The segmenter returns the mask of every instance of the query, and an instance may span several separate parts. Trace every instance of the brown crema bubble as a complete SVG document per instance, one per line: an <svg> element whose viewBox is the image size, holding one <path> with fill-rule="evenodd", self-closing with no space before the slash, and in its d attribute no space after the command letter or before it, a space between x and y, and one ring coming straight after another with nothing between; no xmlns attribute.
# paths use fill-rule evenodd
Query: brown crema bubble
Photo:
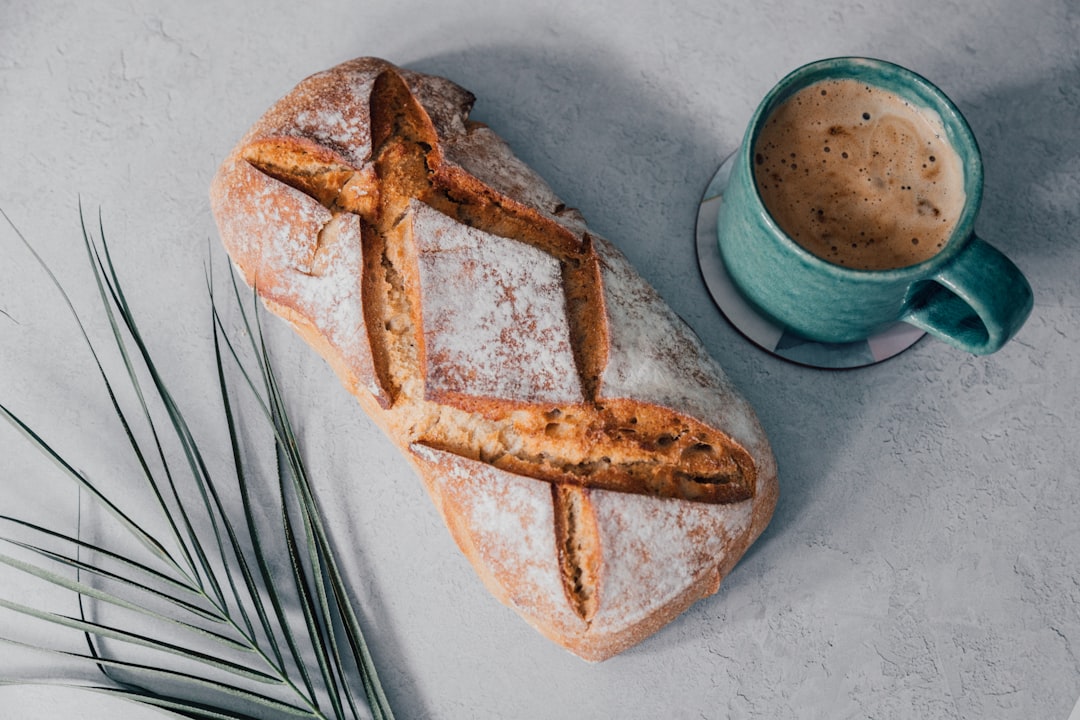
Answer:
<svg viewBox="0 0 1080 720"><path fill-rule="evenodd" d="M946 140L941 120L931 111L918 109L893 92L851 80L824 80L795 93L775 110L764 123L755 143L755 180L764 204L781 229L808 251L832 263L856 269L877 270L904 267L928 260L945 246L965 204L962 161ZM825 159L837 155L846 162L830 162ZM789 158L798 156L797 166Z"/></svg>

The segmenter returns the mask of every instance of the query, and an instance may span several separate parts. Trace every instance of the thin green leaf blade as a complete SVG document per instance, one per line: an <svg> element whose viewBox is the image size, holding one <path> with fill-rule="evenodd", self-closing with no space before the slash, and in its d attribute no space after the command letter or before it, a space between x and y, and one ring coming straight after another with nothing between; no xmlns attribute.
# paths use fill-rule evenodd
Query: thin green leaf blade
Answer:
<svg viewBox="0 0 1080 720"><path fill-rule="evenodd" d="M284 611L283 602L276 590L278 585L264 551L259 529L254 517L251 499L234 416L224 368L219 338L224 335L215 299L212 280L208 278L208 290L211 300L215 358L220 390L233 458L235 474L248 533L255 548L255 560L268 595L277 625L280 629L295 665L299 670L308 695L318 707L317 695L294 633ZM252 592L255 602L255 608L278 664L283 666L284 660L279 643L271 626L271 620L257 592ZM246 373L226 336L225 341L246 378ZM255 582L245 574L250 585Z"/></svg>
<svg viewBox="0 0 1080 720"><path fill-rule="evenodd" d="M71 465L39 435L0 402L0 415L61 469L67 476L75 481L116 518L137 539L155 555L171 565L175 565L174 561L161 543L125 513L110 499L101 492L86 476Z"/></svg>
<svg viewBox="0 0 1080 720"><path fill-rule="evenodd" d="M0 564L4 564L57 586L70 590L84 597L95 599L173 626L180 630L197 635L216 644L238 651L252 652L252 646L219 633L208 630L125 599L113 593L71 579L59 574L50 572L39 566L21 561L0 553ZM210 617L219 623L221 618ZM123 582L123 578L118 578L118 582Z"/></svg>
<svg viewBox="0 0 1080 720"><path fill-rule="evenodd" d="M0 643L36 650L60 657L126 671L130 676L163 680L184 684L191 690L206 691L225 694L235 699L239 699L265 711L281 713L296 717L315 717L310 709L291 704L244 687L172 669L60 650L39 648L25 643L0 636ZM202 704L180 699L171 699L179 706L206 708ZM137 701L146 703L149 694L144 691L130 690Z"/></svg>
<svg viewBox="0 0 1080 720"><path fill-rule="evenodd" d="M34 523L0 513L0 521L5 522L25 528L42 537L49 537L60 540L77 548L91 551L106 557L109 561L130 569L137 574L146 578L147 582L152 581L202 598L203 594L199 589L184 581L178 580L143 563L105 548ZM10 541L9 537L0 535Z"/></svg>
<svg viewBox="0 0 1080 720"><path fill-rule="evenodd" d="M220 624L225 620L219 613L206 609L170 594L160 589L102 568L80 559L31 544L0 537L0 540L71 568L77 571L95 575L164 601L172 607L191 614L208 621ZM0 554L0 563L8 564L30 574L36 575L40 578L90 597L96 597L95 593L101 590L81 584L59 582L51 576L17 566L10 562L11 558ZM122 606L132 605L127 609L133 609L150 614L148 610L134 603L126 603ZM160 619L187 625L171 617L163 616L155 613ZM122 604L116 601L112 604ZM61 580L65 576L58 576Z"/></svg>
<svg viewBox="0 0 1080 720"><path fill-rule="evenodd" d="M42 610L0 598L0 607L58 625L68 627L95 636L149 648L199 663L231 674L258 682L273 684L283 684L282 678L198 651L154 638L98 623Z"/></svg>

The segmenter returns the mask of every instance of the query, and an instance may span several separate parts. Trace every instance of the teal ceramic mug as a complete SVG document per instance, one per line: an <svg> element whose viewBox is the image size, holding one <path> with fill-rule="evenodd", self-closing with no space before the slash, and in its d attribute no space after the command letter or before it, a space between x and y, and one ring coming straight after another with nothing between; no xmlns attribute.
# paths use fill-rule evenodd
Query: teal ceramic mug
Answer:
<svg viewBox="0 0 1080 720"><path fill-rule="evenodd" d="M982 196L983 171L979 149L969 126L954 104L926 79L897 65L869 58L832 58L811 63L792 72L770 91L757 108L734 159L718 217L718 236L723 261L736 287L759 310L793 332L818 342L843 343L863 340L902 320L970 353L985 354L998 350L1015 334L1030 314L1034 298L1028 281L1012 261L975 235L973 226ZM900 253L917 247L916 234L924 235L921 255L910 258L856 256L899 241ZM905 217L915 224L933 219L930 230L907 228ZM876 95L863 109L855 90ZM900 166L878 160L893 151ZM860 198L853 194L863 187L879 191ZM812 98L814 109L804 111L804 98ZM935 243L925 237L924 232L940 234ZM904 113L917 113L917 128ZM851 238L852 258L843 256Z"/></svg>

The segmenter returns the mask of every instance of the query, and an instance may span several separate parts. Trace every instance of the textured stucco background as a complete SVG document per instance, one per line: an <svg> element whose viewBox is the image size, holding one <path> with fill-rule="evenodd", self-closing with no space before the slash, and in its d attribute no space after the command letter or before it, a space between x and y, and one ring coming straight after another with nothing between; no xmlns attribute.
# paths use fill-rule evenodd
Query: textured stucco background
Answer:
<svg viewBox="0 0 1080 720"><path fill-rule="evenodd" d="M288 332L272 327L272 351L314 467L348 563L392 704L399 718L998 718L1066 720L1080 693L1080 243L1080 4L1072 0L737 2L730 0L543 2L530 1L209 2L0 0L0 205L52 266L80 307L93 307L94 291L78 241L78 199L95 222L99 209L129 296L181 402L210 440L220 439L204 277L208 253L221 266L206 190L217 164L250 123L300 78L351 57L369 54L453 78L479 96L476 111L604 235L614 240L699 334L758 410L780 463L782 496L771 527L720 589L650 640L605 664L587 665L544 640L486 593L450 540L419 483L318 358ZM996 355L976 359L929 339L880 366L848 372L814 371L776 360L745 342L719 315L699 276L693 246L696 205L719 160L734 147L756 102L785 72L808 60L839 54L874 55L906 65L939 83L966 114L984 150L987 190L977 229L1023 268L1037 293L1033 316L1015 340ZM90 473L123 479L122 440L60 300L6 225L0 227L0 399L56 441ZM77 498L47 463L7 428L0 428L0 512L73 524ZM0 686L0 718L161 717L77 692ZM0 651L0 680L61 675L57 659L6 647ZM27 602L72 613L68 598L1 570L0 580ZM0 613L0 630L71 647L70 642ZM108 325L97 314L86 319L92 335L105 339Z"/></svg>

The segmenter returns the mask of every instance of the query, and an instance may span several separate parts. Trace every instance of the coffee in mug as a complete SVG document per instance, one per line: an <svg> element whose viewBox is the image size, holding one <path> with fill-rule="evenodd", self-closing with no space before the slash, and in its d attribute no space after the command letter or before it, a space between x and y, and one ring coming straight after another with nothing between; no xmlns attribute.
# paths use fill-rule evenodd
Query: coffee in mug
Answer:
<svg viewBox="0 0 1080 720"><path fill-rule="evenodd" d="M960 111L944 93L920 75L894 64L871 58L838 57L813 62L790 73L769 91L756 109L733 159L717 217L717 240L727 274L744 299L783 331L826 344L861 342L903 321L969 352L983 355L1000 349L1019 329L1033 309L1031 285L1011 260L975 234L974 224L982 196L983 168L977 143Z"/></svg>
<svg viewBox="0 0 1080 720"><path fill-rule="evenodd" d="M776 222L795 242L822 259L853 269L878 270L904 267L926 261L942 250L952 234L965 203L963 167L959 156L946 139L941 119L888 90L852 79L822 80L795 93L772 112L760 130L754 148L754 179L764 204Z"/></svg>

